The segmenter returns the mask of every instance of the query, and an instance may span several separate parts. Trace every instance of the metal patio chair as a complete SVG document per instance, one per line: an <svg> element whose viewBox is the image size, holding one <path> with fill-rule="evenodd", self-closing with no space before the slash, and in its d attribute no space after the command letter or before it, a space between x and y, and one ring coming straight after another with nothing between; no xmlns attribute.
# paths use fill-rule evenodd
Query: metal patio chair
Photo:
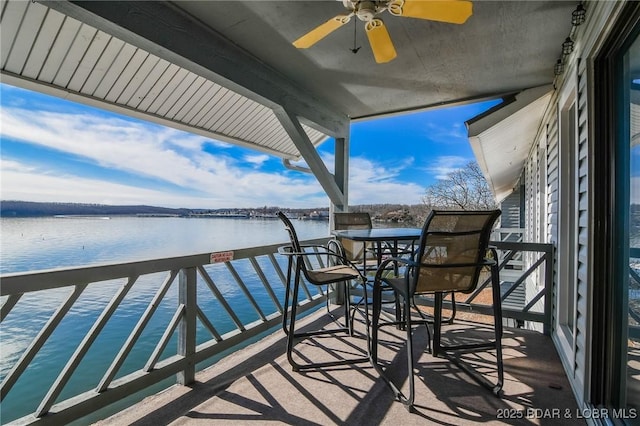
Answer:
<svg viewBox="0 0 640 426"><path fill-rule="evenodd" d="M380 266L381 270L374 281L371 356L372 364L391 388L397 398L412 412L415 395L414 374L414 363L412 348L412 326L416 323L423 323L428 326L428 322L433 321L433 344L432 353L435 357L441 354L456 364L480 383L500 397L503 384L502 335L502 316L500 287L496 252L488 247L491 230L500 214L500 210L485 211L432 211L424 224L418 249L413 259L399 258L385 260ZM477 286L481 271L490 268L493 298L494 330L495 341L447 346L441 344L443 294L450 292L472 293ZM405 312L403 324L406 328L408 361L409 395L405 397L397 386L388 378L378 363L378 339L379 327L393 323L380 323L382 290L389 287L400 297ZM455 352L494 347L496 351L497 381L492 383L454 356ZM412 320L410 312L415 295L434 294L434 319L428 319L418 310L422 320ZM403 276L391 277L384 274L386 263L394 262L404 268Z"/></svg>
<svg viewBox="0 0 640 426"><path fill-rule="evenodd" d="M309 369L369 362L369 356L327 362L300 364L293 359L293 349L298 339L320 335L342 333L353 335L353 322L351 316L350 302L350 288L349 281L358 281L363 288L365 310L363 314L366 326L367 352L369 348L369 325L366 278L357 268L342 255L343 251L337 240L330 240L327 246L302 246L298 239L294 226L284 213L278 211L278 216L284 224L292 245L280 248L280 253L288 258L287 280L285 294L283 321L282 326L287 338L287 358L294 371ZM342 300L344 307L344 325L337 328L300 332L295 329L299 290L303 276L308 283L317 286L327 286L325 294L328 298L331 284L336 284L336 291L342 291L343 295ZM325 258L326 265L316 268L312 268L308 257ZM289 303L291 299L291 311L289 316ZM304 249L315 249L308 252Z"/></svg>

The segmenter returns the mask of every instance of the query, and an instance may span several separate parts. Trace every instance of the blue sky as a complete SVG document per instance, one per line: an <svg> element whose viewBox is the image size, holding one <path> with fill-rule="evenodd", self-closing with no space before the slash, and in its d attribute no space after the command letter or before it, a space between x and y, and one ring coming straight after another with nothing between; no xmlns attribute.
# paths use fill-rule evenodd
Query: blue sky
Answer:
<svg viewBox="0 0 640 426"><path fill-rule="evenodd" d="M113 204L143 204L172 207L209 208L273 206L292 207L325 207L330 202L313 176L285 169L279 158L226 143L0 83L1 199L6 200L44 201ZM426 187L474 159L467 137L464 121L491 107L496 101L353 123L351 137L350 182L350 204L391 203L420 204ZM333 164L334 144L329 139L318 150L330 170Z"/></svg>

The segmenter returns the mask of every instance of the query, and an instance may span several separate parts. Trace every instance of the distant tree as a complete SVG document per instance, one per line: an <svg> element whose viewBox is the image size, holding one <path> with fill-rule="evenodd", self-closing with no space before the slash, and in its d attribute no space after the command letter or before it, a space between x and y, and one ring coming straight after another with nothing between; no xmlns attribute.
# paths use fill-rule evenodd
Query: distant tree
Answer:
<svg viewBox="0 0 640 426"><path fill-rule="evenodd" d="M480 168L476 162L470 162L462 168L449 173L445 179L441 179L426 189L426 194L422 201L431 208L437 208L471 210L491 209L496 207L496 203L486 180Z"/></svg>

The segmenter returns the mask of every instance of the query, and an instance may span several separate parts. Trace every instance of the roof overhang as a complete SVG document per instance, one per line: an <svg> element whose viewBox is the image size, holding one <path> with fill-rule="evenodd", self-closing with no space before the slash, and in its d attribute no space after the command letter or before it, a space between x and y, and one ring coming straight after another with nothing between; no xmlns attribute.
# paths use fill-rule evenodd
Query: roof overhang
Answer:
<svg viewBox="0 0 640 426"><path fill-rule="evenodd" d="M344 191L335 184L336 175L330 174L314 148L332 135L348 155L349 121L498 98L552 82L559 47L571 29L571 14L578 1L473 1L473 15L462 25L419 19L394 17L385 12L383 18L398 53L396 60L376 65L361 22L354 18L352 30L338 29L307 50L294 48L292 41L345 10L339 1L240 1L145 1L5 0L0 2L0 74L2 80L218 139L254 148L292 161L303 157L337 206ZM485 143L476 153L498 197L511 189L516 164L522 165L526 149L522 146L508 159L513 168L498 170L487 160ZM525 124L510 125L519 138L510 138L518 147L525 133L522 129L534 126L529 116L522 115ZM352 52L353 42L363 47L356 56Z"/></svg>
<svg viewBox="0 0 640 426"><path fill-rule="evenodd" d="M334 107L295 86L277 72L209 28L192 20L167 2L86 2L81 5L65 1L27 2L19 0L8 0L1 7L2 45L2 61L0 69L2 81L17 86L46 93L265 152L285 159L298 160L302 156L277 116L278 110L283 108L301 120L302 129L312 145L317 146L330 137L348 134L349 118ZM190 31L174 31L172 35L162 26L188 28Z"/></svg>
<svg viewBox="0 0 640 426"><path fill-rule="evenodd" d="M472 149L481 168L497 201L501 201L513 192L520 177L526 160L533 144L540 129L540 124L549 104L553 90L552 86L546 85L522 91L486 113L467 121L468 134Z"/></svg>

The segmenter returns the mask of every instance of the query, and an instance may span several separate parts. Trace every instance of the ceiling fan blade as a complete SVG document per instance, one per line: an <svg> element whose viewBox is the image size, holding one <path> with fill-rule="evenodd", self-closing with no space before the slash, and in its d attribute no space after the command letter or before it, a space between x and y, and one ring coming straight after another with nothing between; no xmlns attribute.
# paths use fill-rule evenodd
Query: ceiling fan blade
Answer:
<svg viewBox="0 0 640 426"><path fill-rule="evenodd" d="M298 48L308 48L310 47L334 31L350 21L352 14L347 15L339 15L330 19L293 42L293 45Z"/></svg>
<svg viewBox="0 0 640 426"><path fill-rule="evenodd" d="M422 0L391 0L388 5L388 9L391 14L398 16L417 18L449 23L462 24L472 15L473 11L472 1L456 0L440 0L436 1Z"/></svg>
<svg viewBox="0 0 640 426"><path fill-rule="evenodd" d="M377 63L385 63L394 59L397 55L389 34L382 20L380 19L374 19L366 23L365 27L366 33Z"/></svg>

